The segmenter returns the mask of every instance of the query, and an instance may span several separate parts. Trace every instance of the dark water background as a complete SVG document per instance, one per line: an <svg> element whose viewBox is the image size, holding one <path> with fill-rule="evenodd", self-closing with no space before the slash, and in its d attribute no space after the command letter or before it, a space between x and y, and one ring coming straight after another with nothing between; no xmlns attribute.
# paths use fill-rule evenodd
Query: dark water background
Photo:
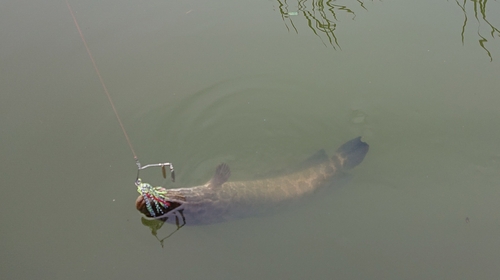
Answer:
<svg viewBox="0 0 500 280"><path fill-rule="evenodd" d="M500 124L500 4L496 1L239 1L69 1L137 153L143 163L170 161L176 166L177 183L162 179L158 170L144 172L144 180L169 187L184 187L206 182L219 162L228 162L234 179L286 168L324 147L330 155L339 144L359 135L372 146L367 157L341 188L321 191L271 215L200 227L185 227L165 241L163 249L134 209L136 168L129 149L64 1L6 1L0 4L0 109L2 190L0 216L0 269L3 279L475 279L494 279L500 275ZM168 225L158 231L159 238L168 235L176 227Z"/></svg>

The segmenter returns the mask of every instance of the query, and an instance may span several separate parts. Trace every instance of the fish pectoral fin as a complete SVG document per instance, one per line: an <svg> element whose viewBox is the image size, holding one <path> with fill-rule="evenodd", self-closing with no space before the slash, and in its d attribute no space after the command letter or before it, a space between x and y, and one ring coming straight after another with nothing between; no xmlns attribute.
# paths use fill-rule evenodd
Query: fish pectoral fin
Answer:
<svg viewBox="0 0 500 280"><path fill-rule="evenodd" d="M209 182L208 186L213 188L219 186L223 184L227 181L230 176L231 173L228 165L224 163L223 163L219 165L218 165L216 169L215 173L213 177Z"/></svg>

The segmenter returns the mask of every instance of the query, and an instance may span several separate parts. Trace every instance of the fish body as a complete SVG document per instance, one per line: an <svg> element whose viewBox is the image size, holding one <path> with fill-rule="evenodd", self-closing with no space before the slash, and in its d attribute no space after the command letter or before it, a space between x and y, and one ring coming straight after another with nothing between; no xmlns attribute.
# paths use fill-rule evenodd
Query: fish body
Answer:
<svg viewBox="0 0 500 280"><path fill-rule="evenodd" d="M136 201L136 208L148 217L179 224L179 220L188 225L196 225L216 223L254 215L264 212L286 201L297 199L325 185L341 172L352 168L361 163L369 149L369 145L361 141L360 136L347 142L339 148L333 156L295 172L276 177L245 181L228 181L230 174L229 167L225 164L219 165L212 179L203 185L187 188L167 189L156 187L162 194L161 201L165 202L156 207L147 207L148 197L141 194Z"/></svg>

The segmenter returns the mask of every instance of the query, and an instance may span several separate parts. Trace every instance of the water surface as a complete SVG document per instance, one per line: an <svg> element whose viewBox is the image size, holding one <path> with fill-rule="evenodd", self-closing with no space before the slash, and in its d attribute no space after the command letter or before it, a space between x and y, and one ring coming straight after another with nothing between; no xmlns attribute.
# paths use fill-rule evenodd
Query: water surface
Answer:
<svg viewBox="0 0 500 280"><path fill-rule="evenodd" d="M338 145L359 135L371 145L369 155L340 189L324 189L289 208L265 216L200 227L184 227L160 245L134 208L136 165L64 1L46 1L38 3L5 2L0 10L1 110L1 147L3 182L0 269L5 279L121 279L128 278L190 279L492 279L499 274L500 198L499 104L500 6L497 1L311 1L303 2L265 1L105 1L69 1L141 163L173 161L178 176L175 184L162 179L158 169L142 173L145 180L168 187L183 187L203 183L211 177L217 164L224 162L230 165L234 180L292 166L324 147L330 155ZM157 232L159 237L167 236L176 226L166 225Z"/></svg>

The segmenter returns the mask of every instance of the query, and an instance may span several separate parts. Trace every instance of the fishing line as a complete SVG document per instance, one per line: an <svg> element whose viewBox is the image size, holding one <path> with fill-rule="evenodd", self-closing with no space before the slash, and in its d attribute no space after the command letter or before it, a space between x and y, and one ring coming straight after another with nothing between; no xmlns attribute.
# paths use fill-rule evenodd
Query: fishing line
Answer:
<svg viewBox="0 0 500 280"><path fill-rule="evenodd" d="M160 218L168 212L171 211L171 204L164 188L160 187L154 187L147 183L143 182L139 177L140 170L150 167L161 167L163 177L166 178L166 167L169 167L171 178L175 183L175 175L173 165L170 163L149 164L142 167L121 119L116 108L109 92L106 86L82 32L68 0L65 0L66 3L82 41L89 56L93 66L114 113L121 128L124 136L132 153L138 169L135 184L140 195L151 218ZM163 248L163 241L182 227L185 223L185 219L182 213L182 209L178 211L183 217L184 224L179 227L179 220L177 216L175 216L177 227L177 229L165 238L159 241Z"/></svg>
<svg viewBox="0 0 500 280"><path fill-rule="evenodd" d="M116 108L109 92L100 73L100 72L89 48L85 38L80 28L76 18L68 0L65 0L70 13L74 21L76 27L88 54L101 84L110 104L118 122L121 128L132 154L138 168L138 172L136 181L136 185L142 185L139 178L139 171L146 168L151 167L161 167L162 171L163 177L166 178L166 172L165 167L168 166L170 170L171 176L172 181L175 181L175 175L172 163L164 163L152 164L141 166L135 151L128 135ZM159 199L156 195L152 195L154 199ZM140 193L146 193L147 187L146 190Z"/></svg>
<svg viewBox="0 0 500 280"><path fill-rule="evenodd" d="M120 126L132 153L135 161L138 162L138 158L131 142L123 124L119 115L116 109L113 101L110 95L102 77L99 71L95 61L88 46L84 36L80 28L76 18L70 5L68 1L65 0L70 13L84 45L91 60L94 68L100 81L104 91L107 97Z"/></svg>

